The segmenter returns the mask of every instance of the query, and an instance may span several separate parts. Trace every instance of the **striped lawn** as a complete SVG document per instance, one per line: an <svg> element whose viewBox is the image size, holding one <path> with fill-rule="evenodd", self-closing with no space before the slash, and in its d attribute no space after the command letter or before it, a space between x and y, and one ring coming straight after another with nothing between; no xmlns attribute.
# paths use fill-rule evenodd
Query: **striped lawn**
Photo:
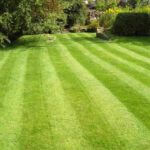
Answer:
<svg viewBox="0 0 150 150"><path fill-rule="evenodd" d="M132 37L128 38L122 37L115 37L111 42L103 41L96 39L94 34L82 33L76 34L56 34L54 42L49 42L43 35L33 36L26 36L10 47L5 50L0 48L0 150L150 150L150 43L150 37Z"/></svg>

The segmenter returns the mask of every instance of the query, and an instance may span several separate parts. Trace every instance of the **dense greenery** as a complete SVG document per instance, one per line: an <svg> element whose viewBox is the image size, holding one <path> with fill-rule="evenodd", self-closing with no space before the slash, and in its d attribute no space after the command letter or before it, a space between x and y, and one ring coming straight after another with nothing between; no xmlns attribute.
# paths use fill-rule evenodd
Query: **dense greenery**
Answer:
<svg viewBox="0 0 150 150"><path fill-rule="evenodd" d="M104 11L110 8L116 7L117 6L119 1L117 0L97 0L96 3L96 9L100 11Z"/></svg>
<svg viewBox="0 0 150 150"><path fill-rule="evenodd" d="M130 35L135 36L144 35L142 36L146 35L149 35L150 33L150 15L147 13L120 13L116 18L116 20L113 26L113 32L116 34L121 35L132 36Z"/></svg>
<svg viewBox="0 0 150 150"><path fill-rule="evenodd" d="M13 1L9 0L6 4L6 2L7 1L4 0L0 1L0 5L2 9L0 11L0 32L6 36L6 37L12 41L13 40L20 36L25 32L29 32L31 28L32 28L34 24L39 23L38 26L44 21L47 12L44 13L44 10L46 10L47 6L41 11L43 6L45 6L44 3L36 1L36 0L27 1L25 0L19 0ZM48 9L47 11L49 11Z"/></svg>
<svg viewBox="0 0 150 150"><path fill-rule="evenodd" d="M0 9L0 44L4 44L5 42L9 42L14 40L18 38L20 36L24 34L31 34L48 33L52 33L63 30L64 26L74 26L72 25L77 24L81 23L84 24L86 19L86 10L84 4L81 0L75 1L70 2L66 0L32 0L28 1L24 0L14 0L16 1L8 0L9 1L2 0L1 2L0 0L0 5L2 9Z"/></svg>
<svg viewBox="0 0 150 150"><path fill-rule="evenodd" d="M120 22L120 26L114 28L118 31L114 32L116 33L121 31L129 35L129 34L136 33L135 28L137 28L137 26L140 28L142 28L144 26L145 23L145 27L148 29L144 29L148 31L149 25L148 25L150 13L150 7L148 6L141 6L143 7L138 7L134 9L129 8L131 7L121 8L116 7L114 8L110 8L101 13L100 18L99 16L99 21L100 27L102 27L106 29L104 30L108 30L112 31L112 28L115 22L116 21L118 25L118 22ZM134 21L136 20L134 19L131 19L131 21L127 20L129 19L128 15L125 15L125 16L121 18L125 20L123 21L117 18L117 21L116 18L120 13L123 14L121 13L129 14L129 16L134 16L135 12L137 14L147 14L146 22L142 22L145 20L141 20L144 18L138 17L136 19L138 21ZM134 26L133 29L133 31L130 30L132 30L132 26ZM135 23L138 22L139 26ZM121 26L124 24L126 24L125 26ZM144 25L142 26L140 27L140 24ZM137 29L139 30L143 30L143 29ZM124 22L126 19L126 23ZM129 33L130 32L132 33Z"/></svg>
<svg viewBox="0 0 150 150"><path fill-rule="evenodd" d="M87 17L87 8L85 4L82 0L77 0L73 2L69 5L69 7L64 10L64 11L67 16L67 22L66 26L69 27L71 27L78 24L79 25L84 25L86 21Z"/></svg>
<svg viewBox="0 0 150 150"><path fill-rule="evenodd" d="M98 27L102 27L106 30L111 29L115 21L116 17L119 13L126 12L143 12L150 13L150 8L148 5L148 0L128 0L128 4L127 2L124 8L120 6L119 0L96 0L94 3L93 0L90 0L87 6L83 0L29 0L31 1L23 0L1 0L0 3L1 8L0 11L0 45L4 46L7 43L9 43L15 40L19 37L25 34L30 34L53 33L60 32L64 31L64 28L70 31L75 32L86 31L95 32Z"/></svg>

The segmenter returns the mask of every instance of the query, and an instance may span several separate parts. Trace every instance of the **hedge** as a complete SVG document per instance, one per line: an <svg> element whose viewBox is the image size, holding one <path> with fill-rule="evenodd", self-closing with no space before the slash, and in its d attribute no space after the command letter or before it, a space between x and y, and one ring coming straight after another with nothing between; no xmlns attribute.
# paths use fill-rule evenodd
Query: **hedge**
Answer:
<svg viewBox="0 0 150 150"><path fill-rule="evenodd" d="M145 36L150 35L150 14L146 13L122 13L118 14L114 23L112 30L114 34L126 36Z"/></svg>

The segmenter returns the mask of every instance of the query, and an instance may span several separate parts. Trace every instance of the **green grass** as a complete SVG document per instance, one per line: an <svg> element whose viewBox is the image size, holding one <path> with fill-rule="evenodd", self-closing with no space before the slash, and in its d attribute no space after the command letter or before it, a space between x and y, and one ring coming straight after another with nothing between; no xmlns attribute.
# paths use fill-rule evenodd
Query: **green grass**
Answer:
<svg viewBox="0 0 150 150"><path fill-rule="evenodd" d="M150 37L114 37L112 41L106 42L96 39L94 34L80 33L76 34L54 34L55 40L51 42L45 37L40 35L36 36L26 36L22 38L13 45L5 50L0 48L0 150L92 150L150 150L150 43Z"/></svg>

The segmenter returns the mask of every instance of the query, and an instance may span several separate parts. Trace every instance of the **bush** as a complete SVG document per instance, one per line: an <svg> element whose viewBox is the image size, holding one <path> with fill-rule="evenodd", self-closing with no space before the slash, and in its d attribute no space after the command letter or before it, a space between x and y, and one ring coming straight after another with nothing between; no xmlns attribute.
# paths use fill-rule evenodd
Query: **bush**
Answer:
<svg viewBox="0 0 150 150"><path fill-rule="evenodd" d="M86 26L82 26L78 24L76 25L75 25L72 27L71 27L69 31L74 33L79 32L86 32L87 31L87 27Z"/></svg>
<svg viewBox="0 0 150 150"><path fill-rule="evenodd" d="M19 37L25 34L30 34L49 33L53 33L57 31L61 31L65 25L66 21L65 22L66 18L65 15L63 11L63 7L60 7L61 3L57 0L39 0L41 1L33 0L28 1L26 0L10 0L6 2L6 0L0 0L0 7L1 5L0 14L0 34L1 32L0 39L0 45L4 45L6 41L10 40L11 42L15 40Z"/></svg>
<svg viewBox="0 0 150 150"><path fill-rule="evenodd" d="M53 33L62 32L62 30L63 30L66 23L66 16L63 14L49 13L49 15L44 19L40 22L32 23L31 22L30 28L24 33L29 34L36 34L49 33Z"/></svg>
<svg viewBox="0 0 150 150"><path fill-rule="evenodd" d="M117 6L117 1L115 0L97 0L96 9L100 11L105 11L111 8L113 8Z"/></svg>
<svg viewBox="0 0 150 150"><path fill-rule="evenodd" d="M150 15L147 13L120 13L116 18L116 20L113 26L113 33L117 34L117 35L134 36L140 35L144 36L149 34L150 28Z"/></svg>
<svg viewBox="0 0 150 150"><path fill-rule="evenodd" d="M82 0L75 0L69 7L64 10L64 11L67 16L67 23L66 27L69 28L70 28L77 24L81 25L85 25L85 23L87 19L88 11L87 13L87 8L85 4Z"/></svg>
<svg viewBox="0 0 150 150"><path fill-rule="evenodd" d="M77 33L75 32L80 32L81 30L81 29L80 25L75 25L70 28L70 32Z"/></svg>
<svg viewBox="0 0 150 150"><path fill-rule="evenodd" d="M98 20L95 20L91 21L92 22L88 25L87 26L87 31L90 32L96 32L97 28L99 27L99 23Z"/></svg>
<svg viewBox="0 0 150 150"><path fill-rule="evenodd" d="M99 25L104 28L106 29L110 29L112 26L115 20L115 18L117 14L105 13L101 14L101 15L99 19Z"/></svg>
<svg viewBox="0 0 150 150"><path fill-rule="evenodd" d="M107 29L111 29L115 21L117 14L121 12L122 10L118 8L112 8L114 9L109 9L102 13L99 18L99 23L100 27L102 27L106 29L107 31Z"/></svg>
<svg viewBox="0 0 150 150"><path fill-rule="evenodd" d="M136 8L137 2L137 0L128 0L128 3L131 8Z"/></svg>
<svg viewBox="0 0 150 150"><path fill-rule="evenodd" d="M15 40L19 34L20 30L19 31L19 26L16 20L15 19L15 14L11 14L8 12L4 12L0 17L0 32L4 35L9 39L11 40Z"/></svg>
<svg viewBox="0 0 150 150"><path fill-rule="evenodd" d="M146 6L138 7L135 9L134 8L134 12L143 13L149 13L150 15L150 5Z"/></svg>
<svg viewBox="0 0 150 150"><path fill-rule="evenodd" d="M0 33L0 45L1 47L5 47L5 43L10 43L10 40L6 37L8 36L3 35L5 34Z"/></svg>

